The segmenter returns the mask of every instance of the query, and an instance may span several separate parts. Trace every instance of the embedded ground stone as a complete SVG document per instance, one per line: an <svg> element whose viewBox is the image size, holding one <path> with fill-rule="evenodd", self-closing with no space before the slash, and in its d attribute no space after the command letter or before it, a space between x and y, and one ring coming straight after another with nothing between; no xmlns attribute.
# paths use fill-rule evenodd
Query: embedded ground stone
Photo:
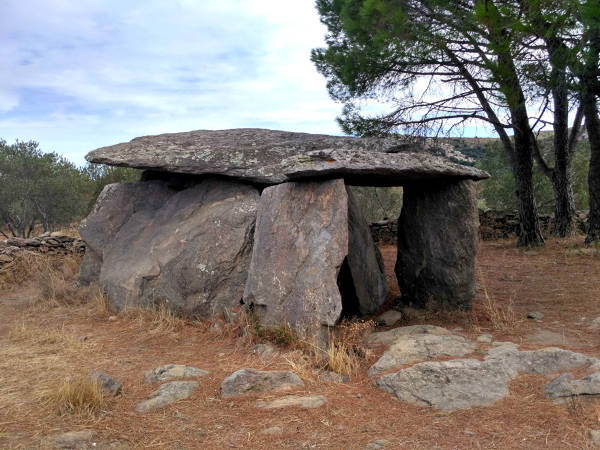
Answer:
<svg viewBox="0 0 600 450"><path fill-rule="evenodd" d="M337 322L344 309L349 315L371 313L378 309L385 300L388 290L381 257L372 239L365 221L341 179L331 181L286 183L264 189L258 208L254 246L244 298L245 303L255 308L263 324L271 326L288 323L302 336L316 336L319 341L327 340L327 330Z"/></svg>
<svg viewBox="0 0 600 450"><path fill-rule="evenodd" d="M253 369L242 369L237 371L225 378L221 385L221 392L223 397L231 397L249 393L258 393L275 390L286 390L305 385L295 373L288 371L260 371Z"/></svg>
<svg viewBox="0 0 600 450"><path fill-rule="evenodd" d="M343 178L350 183L376 186L396 186L410 181L448 178L463 179L483 179L490 176L485 172L425 153L398 152L399 147L406 147L406 142L401 138L361 138L329 136L261 129L234 129L230 130L204 130L139 137L129 142L101 148L91 152L85 157L89 162L154 170L156 171L205 175L220 175L267 185L306 179L330 177Z"/></svg>
<svg viewBox="0 0 600 450"><path fill-rule="evenodd" d="M111 212L120 202L111 203L103 196L83 227L84 240L90 239L92 246L102 258L99 285L118 309L135 305L152 307L162 303L174 310L207 317L219 311L238 306L244 290L251 253L258 192L254 187L230 181L209 179L177 192L171 190L163 181L134 182L133 187L118 184L108 192L117 191L124 202L127 193L133 190L140 205L127 201L120 216L111 223ZM114 233L109 240L99 229L108 222L106 229ZM146 205L140 198L148 197ZM127 208L133 209L130 213L124 213Z"/></svg>
<svg viewBox="0 0 600 450"><path fill-rule="evenodd" d="M432 325L413 325L409 326L406 326L394 328L390 330L382 332L372 332L367 338L367 343L373 345L390 345L400 338L407 336L422 335L426 334L442 336L452 334L447 329Z"/></svg>
<svg viewBox="0 0 600 450"><path fill-rule="evenodd" d="M373 376L383 371L391 369L402 365L449 356L463 356L474 351L478 347L462 336L449 334L447 335L423 334L418 334L414 335L406 335L398 337L390 347L368 371L368 376Z"/></svg>
<svg viewBox="0 0 600 450"><path fill-rule="evenodd" d="M444 410L466 409L475 406L482 406L489 405L504 397L508 394L507 384L509 379L504 372L494 370L481 361L470 359L459 359L441 362L426 362L420 363L392 374L383 375L375 382L379 388L396 396L399 400L422 406L430 406Z"/></svg>
<svg viewBox="0 0 600 450"><path fill-rule="evenodd" d="M266 409L275 409L289 407L297 407L309 409L316 408L324 405L326 401L325 397L321 395L307 396L297 396L290 395L270 401L266 401L260 400L256 403L256 407Z"/></svg>
<svg viewBox="0 0 600 450"><path fill-rule="evenodd" d="M381 389L394 395L400 400L417 405L433 407L446 410L464 409L474 406L483 406L491 404L508 394L508 382L517 377L519 373L546 374L561 370L568 370L598 364L596 359L583 354L556 348L548 348L530 351L519 351L516 344L510 343L490 349L483 361L472 359L458 359L440 362L423 362L390 374L385 374L374 382ZM597 381L595 374L574 385L569 385L570 379L562 378L554 382L551 392L562 392L571 387L578 387L593 390Z"/></svg>
<svg viewBox="0 0 600 450"><path fill-rule="evenodd" d="M210 372L193 367L182 365L169 364L144 372L144 379L146 383L151 383L165 381L177 378L187 378L202 377L208 375Z"/></svg>
<svg viewBox="0 0 600 450"><path fill-rule="evenodd" d="M569 373L563 374L553 380L544 387L545 394L553 398L568 397L582 395L600 395L600 372L596 372L579 380L574 379L573 375Z"/></svg>
<svg viewBox="0 0 600 450"><path fill-rule="evenodd" d="M477 203L474 183L468 180L451 183L442 182L432 183L417 183L405 185L403 193L403 206L398 225L398 257L395 270L404 303L422 307L429 305L440 308L455 309L465 309L470 308L475 292L475 258L477 251L478 239L477 235L478 223Z"/></svg>
<svg viewBox="0 0 600 450"><path fill-rule="evenodd" d="M176 381L164 384L147 399L140 403L136 407L136 411L142 412L168 405L182 399L188 398L199 385L199 383L195 381Z"/></svg>

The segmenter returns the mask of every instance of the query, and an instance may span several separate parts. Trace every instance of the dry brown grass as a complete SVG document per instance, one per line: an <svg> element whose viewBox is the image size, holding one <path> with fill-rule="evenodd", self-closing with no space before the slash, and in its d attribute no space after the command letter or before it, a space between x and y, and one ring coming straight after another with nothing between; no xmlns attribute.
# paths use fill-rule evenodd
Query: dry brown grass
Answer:
<svg viewBox="0 0 600 450"><path fill-rule="evenodd" d="M518 332L523 324L523 320L516 311L514 306L515 302L515 293L512 294L507 302L503 304L495 300L493 296L489 294L482 275L480 273L479 278L482 285L483 296L482 307L482 312L484 316L489 322L494 330L509 334Z"/></svg>
<svg viewBox="0 0 600 450"><path fill-rule="evenodd" d="M179 332L185 326L186 322L183 318L179 316L170 309L164 303L154 308L134 307L126 308L119 313L119 316L129 322L133 327L144 330L148 335L152 336L167 335Z"/></svg>
<svg viewBox="0 0 600 450"><path fill-rule="evenodd" d="M75 377L65 379L45 392L44 396L46 404L56 411L60 415L70 414L88 416L96 416L107 409L108 405L108 401L104 394L97 378L92 377L82 374Z"/></svg>

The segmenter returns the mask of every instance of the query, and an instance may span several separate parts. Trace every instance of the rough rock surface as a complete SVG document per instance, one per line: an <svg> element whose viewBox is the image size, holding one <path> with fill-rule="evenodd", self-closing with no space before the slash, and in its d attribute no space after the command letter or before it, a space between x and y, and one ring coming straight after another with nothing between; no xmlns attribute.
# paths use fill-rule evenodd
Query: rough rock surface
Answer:
<svg viewBox="0 0 600 450"><path fill-rule="evenodd" d="M195 381L175 381L164 384L147 399L140 403L136 407L136 411L141 412L161 407L175 402L181 399L188 398L199 385L199 383Z"/></svg>
<svg viewBox="0 0 600 450"><path fill-rule="evenodd" d="M371 238L368 228L348 194L342 179L319 182L286 183L264 189L259 203L253 252L243 302L254 307L264 324L273 326L288 322L301 336L316 336L320 340L326 340L327 330L337 322L344 307L351 313L368 313L378 309L385 300L388 290L380 256Z"/></svg>
<svg viewBox="0 0 600 450"><path fill-rule="evenodd" d="M376 381L377 386L383 390L394 395L401 401L422 406L430 406L444 410L465 409L474 406L482 406L489 405L504 397L508 394L507 378L504 373L492 369L480 361L471 359L459 359L441 362L426 362L420 363L392 374L384 375Z"/></svg>
<svg viewBox="0 0 600 450"><path fill-rule="evenodd" d="M103 261L104 252L108 244L118 233L121 228L131 217L134 213L150 221L155 211L161 207L175 192L164 183L159 181L151 181L135 183L115 183L106 185L99 195L91 212L80 224L79 233L86 244L86 252L80 270L79 283L86 284L98 280Z"/></svg>
<svg viewBox="0 0 600 450"><path fill-rule="evenodd" d="M570 397L580 395L600 395L600 372L596 372L579 380L574 379L573 375L569 373L563 374L553 380L545 386L545 394L553 398Z"/></svg>
<svg viewBox="0 0 600 450"><path fill-rule="evenodd" d="M474 182L466 180L455 183L423 183L404 185L403 206L398 225L398 257L395 270L404 302L423 307L430 303L434 306L451 309L463 309L470 308L475 292L475 260L478 242L478 216Z"/></svg>
<svg viewBox="0 0 600 450"><path fill-rule="evenodd" d="M425 334L442 336L452 334L447 329L432 325L413 325L409 326L406 326L394 328L390 330L382 332L375 332L370 334L367 339L367 344L378 345L389 345L393 343L397 340L406 336L425 335Z"/></svg>
<svg viewBox="0 0 600 450"><path fill-rule="evenodd" d="M260 400L256 402L256 407L266 409L275 409L289 407L296 407L310 409L319 407L325 404L326 400L324 396L320 395L306 396L300 396L288 395L281 398L269 401Z"/></svg>
<svg viewBox="0 0 600 450"><path fill-rule="evenodd" d="M193 367L182 365L169 364L144 372L144 379L146 383L153 383L171 380L177 378L193 378L206 376L210 372Z"/></svg>
<svg viewBox="0 0 600 450"><path fill-rule="evenodd" d="M89 272L84 268L97 263L101 266L98 283L118 309L133 305L150 306L163 303L175 310L183 310L190 314L209 316L223 309L238 306L244 290L252 247L252 238L259 192L251 186L225 180L207 179L198 184L176 192L161 180L108 186L99 199L93 211L83 224L80 232L94 252L93 261L85 261L80 275Z"/></svg>
<svg viewBox="0 0 600 450"><path fill-rule="evenodd" d="M547 348L529 351L519 351L515 344L509 343L490 349L483 361L472 359L457 359L441 362L437 361L420 363L393 373L383 375L374 382L379 388L396 396L399 400L422 406L430 406L445 410L465 409L474 406L490 405L508 394L508 383L520 373L545 374L582 367L593 366L598 363L596 359L583 354L557 348ZM564 383L571 382L568 378L553 382L552 392L562 392L566 389ZM572 386L581 388L585 386L592 390L596 381L595 375Z"/></svg>
<svg viewBox="0 0 600 450"><path fill-rule="evenodd" d="M99 370L94 370L90 372L89 377L92 379L96 379L104 392L108 394L113 396L117 396L121 394L122 388L122 383L111 376Z"/></svg>
<svg viewBox="0 0 600 450"><path fill-rule="evenodd" d="M424 334L412 334L398 337L390 347L368 371L368 376L373 376L383 371L404 365L438 358L452 356L456 357L465 355L473 352L478 347L462 336L450 334L446 335Z"/></svg>
<svg viewBox="0 0 600 450"><path fill-rule="evenodd" d="M91 152L85 157L90 162L178 173L223 175L262 184L276 184L284 182L317 177L343 177L352 184L381 185L399 185L405 182L425 179L458 178L482 179L489 177L486 173L473 168L453 163L448 160L425 153L393 153L406 144L398 139L356 138L319 135L260 129L205 130L140 137L129 142L101 148Z"/></svg>
<svg viewBox="0 0 600 450"><path fill-rule="evenodd" d="M249 393L258 393L276 390L286 390L304 385L301 379L294 373L289 371L261 371L253 369L242 369L233 373L224 379L221 385L221 392L223 397L231 397Z"/></svg>

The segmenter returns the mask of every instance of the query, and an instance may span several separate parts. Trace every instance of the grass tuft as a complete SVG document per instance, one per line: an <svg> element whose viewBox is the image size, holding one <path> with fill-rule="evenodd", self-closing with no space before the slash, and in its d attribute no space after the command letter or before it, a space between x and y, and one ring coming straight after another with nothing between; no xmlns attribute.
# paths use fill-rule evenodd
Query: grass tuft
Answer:
<svg viewBox="0 0 600 450"><path fill-rule="evenodd" d="M54 408L60 416L68 414L88 416L95 416L107 409L108 403L97 378L90 377L86 375L81 375L74 378L67 378L46 393L46 402Z"/></svg>

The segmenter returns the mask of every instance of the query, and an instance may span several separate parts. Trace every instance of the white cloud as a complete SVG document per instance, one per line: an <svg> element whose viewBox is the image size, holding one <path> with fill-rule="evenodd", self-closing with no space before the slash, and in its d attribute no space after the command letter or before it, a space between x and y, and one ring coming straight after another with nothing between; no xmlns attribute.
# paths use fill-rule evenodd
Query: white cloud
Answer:
<svg viewBox="0 0 600 450"><path fill-rule="evenodd" d="M288 2L269 0L171 1L83 1L4 0L0 17L0 56L3 62L0 73L0 137L9 140L16 138L39 140L42 148L68 154L80 164L84 153L96 147L130 139L138 135L199 129L263 126L301 131L339 133L334 119L341 107L329 100L322 77L317 73L309 59L311 48L323 45L324 28L320 23L312 1Z"/></svg>

